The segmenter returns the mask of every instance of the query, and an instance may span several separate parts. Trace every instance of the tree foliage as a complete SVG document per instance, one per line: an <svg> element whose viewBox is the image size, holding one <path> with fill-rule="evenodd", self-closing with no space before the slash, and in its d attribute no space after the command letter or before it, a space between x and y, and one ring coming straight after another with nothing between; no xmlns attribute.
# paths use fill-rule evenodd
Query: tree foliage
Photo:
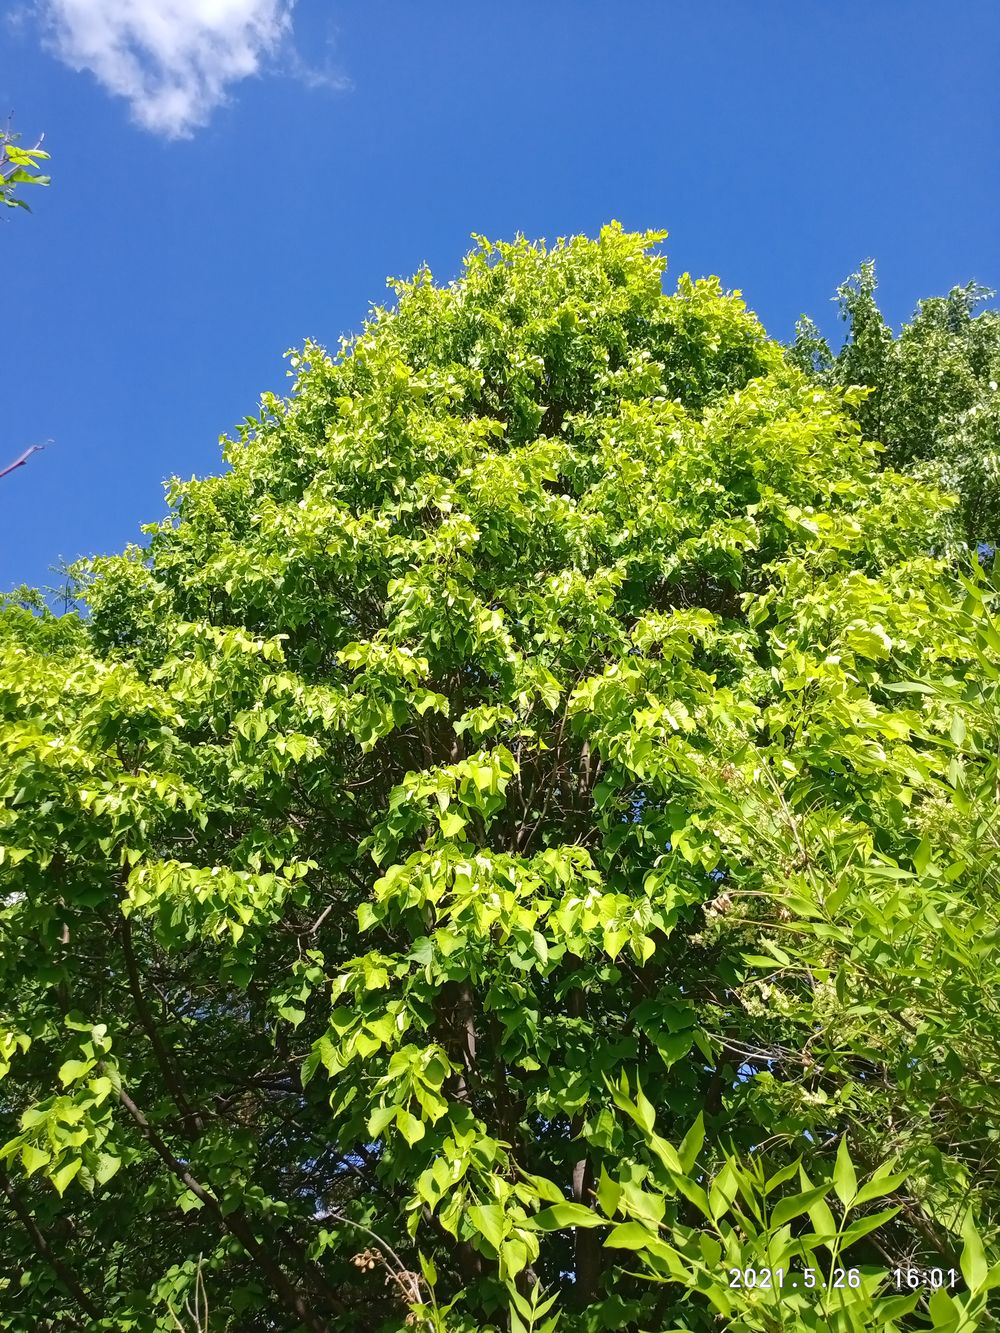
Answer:
<svg viewBox="0 0 1000 1333"><path fill-rule="evenodd" d="M811 320L801 319L790 357L826 385L867 385L872 392L854 408L865 437L883 443L887 465L912 472L959 496L958 533L968 545L993 547L1000 539L1000 309L975 311L995 294L975 283L953 288L947 296L921 301L912 319L895 338L877 305L875 267L869 260L837 290L840 312L848 327L848 337L835 357Z"/></svg>
<svg viewBox="0 0 1000 1333"><path fill-rule="evenodd" d="M926 480L888 467L857 424L858 392L815 383L714 278L663 287L662 237L609 227L595 240L494 245L481 238L450 286L422 271L332 357L312 343L293 355L290 396L269 395L226 448L227 472L170 486L168 518L147 528L147 545L78 569L84 616L53 617L13 601L0 616L0 1161L0 1328L240 1330L572 1330L760 1329L977 1328L998 1280L997 836L1000 640L990 579L942 559L955 504ZM773 1300L729 1289L728 1267L832 1268L845 1256L861 1285ZM957 1272L950 1288L892 1291L894 1268Z"/></svg>
<svg viewBox="0 0 1000 1333"><path fill-rule="evenodd" d="M19 146L19 137L8 128L0 130L0 203L7 207L30 209L29 205L18 192L18 187L26 184L47 185L51 182L48 176L38 174L38 163L48 159L49 154L41 149L41 139L30 150Z"/></svg>

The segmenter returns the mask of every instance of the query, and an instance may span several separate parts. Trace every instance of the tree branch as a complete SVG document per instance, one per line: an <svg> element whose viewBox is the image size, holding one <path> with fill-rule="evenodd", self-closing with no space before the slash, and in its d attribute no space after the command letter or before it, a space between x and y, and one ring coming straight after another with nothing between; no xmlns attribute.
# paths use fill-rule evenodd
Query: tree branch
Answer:
<svg viewBox="0 0 1000 1333"><path fill-rule="evenodd" d="M121 1103L139 1129L142 1135L169 1169L213 1215L224 1229L230 1232L257 1263L284 1306L313 1333L330 1333L329 1325L312 1310L304 1294L288 1277L257 1239L242 1210L224 1214L218 1200L191 1174L186 1165L175 1156L125 1090L121 1089L118 1094ZM327 1296L337 1313L344 1313L345 1307L330 1291Z"/></svg>
<svg viewBox="0 0 1000 1333"><path fill-rule="evenodd" d="M52 1269L76 1302L91 1320L99 1320L102 1316L67 1265L55 1255L31 1214L21 1202L4 1168L0 1165L0 1189L7 1199L14 1213L29 1236L36 1251Z"/></svg>
<svg viewBox="0 0 1000 1333"><path fill-rule="evenodd" d="M32 454L44 450L45 445L34 444L30 446L15 460L0 471L0 478L4 477L18 468L25 465Z"/></svg>

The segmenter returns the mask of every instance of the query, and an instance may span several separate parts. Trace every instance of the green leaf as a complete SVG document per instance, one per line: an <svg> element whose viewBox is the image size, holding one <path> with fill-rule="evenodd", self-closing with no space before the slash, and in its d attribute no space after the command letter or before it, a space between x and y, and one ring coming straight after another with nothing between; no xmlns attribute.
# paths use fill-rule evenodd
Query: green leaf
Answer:
<svg viewBox="0 0 1000 1333"><path fill-rule="evenodd" d="M897 1215L901 1208L895 1207L877 1213L864 1215L847 1226L841 1234L841 1249L844 1250Z"/></svg>
<svg viewBox="0 0 1000 1333"><path fill-rule="evenodd" d="M516 1237L512 1237L505 1240L502 1245L500 1254L501 1264L501 1271L508 1280L515 1277L524 1270L528 1261L528 1249L522 1240Z"/></svg>
<svg viewBox="0 0 1000 1333"><path fill-rule="evenodd" d="M877 1173L862 1185L858 1191L853 1206L860 1206L874 1199L883 1197L894 1192L904 1184L907 1178L907 1173L881 1176Z"/></svg>
<svg viewBox="0 0 1000 1333"><path fill-rule="evenodd" d="M70 1160L48 1177L61 1197L64 1193L68 1186L81 1169L83 1164L82 1159L78 1157Z"/></svg>
<svg viewBox="0 0 1000 1333"><path fill-rule="evenodd" d="M379 1107L374 1110L369 1117L367 1124L368 1131L373 1139L378 1139L388 1124L395 1120L401 1108L395 1104Z"/></svg>
<svg viewBox="0 0 1000 1333"><path fill-rule="evenodd" d="M474 1227L495 1249L499 1250L506 1230L506 1221L503 1210L498 1204L473 1206L468 1209L468 1216Z"/></svg>
<svg viewBox="0 0 1000 1333"><path fill-rule="evenodd" d="M697 1182L682 1174L674 1174L673 1183L677 1190L696 1207L707 1218L711 1219L713 1215L707 1192Z"/></svg>
<svg viewBox="0 0 1000 1333"><path fill-rule="evenodd" d="M770 1194L781 1185L792 1179L798 1170L800 1163L798 1159L796 1161L780 1169L767 1179L764 1189L764 1194Z"/></svg>
<svg viewBox="0 0 1000 1333"><path fill-rule="evenodd" d="M537 1192L540 1198L549 1202L561 1204L565 1201L564 1196L555 1183L544 1177L525 1173L527 1179Z"/></svg>
<svg viewBox="0 0 1000 1333"><path fill-rule="evenodd" d="M963 1277L970 1291L975 1292L984 1284L989 1269L982 1240L975 1225L972 1212L968 1211L965 1215L961 1231L963 1242L963 1249L960 1258L960 1265Z"/></svg>
<svg viewBox="0 0 1000 1333"><path fill-rule="evenodd" d="M606 1217L612 1217L617 1209L622 1192L619 1184L610 1178L602 1164L601 1172L596 1191L597 1199Z"/></svg>
<svg viewBox="0 0 1000 1333"><path fill-rule="evenodd" d="M833 1185L838 1198L845 1207L850 1206L858 1191L856 1173L850 1157L846 1136L841 1139L838 1149L833 1177Z"/></svg>
<svg viewBox="0 0 1000 1333"><path fill-rule="evenodd" d="M772 1227L777 1228L786 1224L795 1218L808 1212L816 1202L823 1199L829 1189L829 1185L821 1185L804 1191L795 1195L784 1197L777 1202L771 1214Z"/></svg>
<svg viewBox="0 0 1000 1333"><path fill-rule="evenodd" d="M915 1293L911 1295L903 1295L891 1298L879 1304L878 1311L880 1318L887 1327L890 1322L901 1318L912 1311L920 1300L920 1293Z"/></svg>
<svg viewBox="0 0 1000 1333"><path fill-rule="evenodd" d="M97 1184L102 1185L106 1183L117 1173L121 1165L121 1158L109 1152L103 1152L99 1155L96 1168L94 1173Z"/></svg>
<svg viewBox="0 0 1000 1333"><path fill-rule="evenodd" d="M63 1087L80 1079L88 1074L96 1065L96 1060L84 1060L70 1059L63 1063L58 1072L58 1076Z"/></svg>
<svg viewBox="0 0 1000 1333"><path fill-rule="evenodd" d="M426 1132L426 1127L422 1121L403 1108L399 1108L396 1112L395 1119L397 1127L409 1145L412 1146L423 1138Z"/></svg>
<svg viewBox="0 0 1000 1333"><path fill-rule="evenodd" d="M914 867L918 875L924 875L932 859L932 845L929 836L925 834L921 840L913 857Z"/></svg>
<svg viewBox="0 0 1000 1333"><path fill-rule="evenodd" d="M957 1304L945 1289L942 1287L932 1291L928 1301L928 1311L933 1321L933 1333L956 1333L960 1326L961 1312Z"/></svg>
<svg viewBox="0 0 1000 1333"><path fill-rule="evenodd" d="M656 1240L656 1236L636 1222L625 1222L614 1227L604 1242L605 1248L617 1248L635 1251L645 1250Z"/></svg>
<svg viewBox="0 0 1000 1333"><path fill-rule="evenodd" d="M466 822L455 810L450 810L438 817L442 833L445 838L453 838L460 837L465 830Z"/></svg>
<svg viewBox="0 0 1000 1333"><path fill-rule="evenodd" d="M378 918L375 909L373 905L365 902L360 904L357 909L358 926L361 933L371 929L377 924Z"/></svg>
<svg viewBox="0 0 1000 1333"><path fill-rule="evenodd" d="M737 1175L732 1162L727 1160L722 1168L711 1184L708 1194L710 1213L713 1219L717 1220L724 1216L736 1197L739 1187Z"/></svg>
<svg viewBox="0 0 1000 1333"><path fill-rule="evenodd" d="M824 1197L817 1200L808 1208L808 1215L819 1238L819 1243L823 1243L829 1247L837 1236L838 1228L836 1221Z"/></svg>
<svg viewBox="0 0 1000 1333"><path fill-rule="evenodd" d="M689 1175L693 1169L703 1146L705 1137L704 1116L700 1111L698 1116L685 1135L678 1150L678 1154L685 1173Z"/></svg>
<svg viewBox="0 0 1000 1333"><path fill-rule="evenodd" d="M605 1220L583 1205L567 1201L543 1209L531 1219L533 1226L540 1231L554 1231L569 1227L579 1227L590 1228L606 1225Z"/></svg>
<svg viewBox="0 0 1000 1333"><path fill-rule="evenodd" d="M22 1164L28 1176L47 1165L50 1160L50 1154L39 1149L30 1144L24 1144L20 1152Z"/></svg>

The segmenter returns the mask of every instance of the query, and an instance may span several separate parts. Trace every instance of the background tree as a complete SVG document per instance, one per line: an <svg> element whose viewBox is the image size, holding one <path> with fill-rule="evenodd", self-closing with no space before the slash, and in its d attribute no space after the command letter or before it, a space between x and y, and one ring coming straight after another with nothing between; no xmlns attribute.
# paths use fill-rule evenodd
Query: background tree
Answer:
<svg viewBox="0 0 1000 1333"><path fill-rule="evenodd" d="M867 385L872 393L854 408L865 437L883 443L885 464L920 475L961 498L956 518L959 536L971 546L995 547L1000 535L1000 310L976 310L995 294L975 283L953 288L947 296L921 301L911 321L894 337L877 306L875 267L869 260L837 290L840 310L849 332L836 357L809 318L801 319L790 355L793 361L828 385Z"/></svg>
<svg viewBox="0 0 1000 1333"><path fill-rule="evenodd" d="M0 969L1 1141L0 1328L170 1329L202 1281L213 1330L553 1329L717 1328L722 1258L760 1262L759 1224L730 1222L761 1169L784 1210L770 1217L775 1254L849 1253L865 1284L788 1314L735 1301L730 1328L973 1328L984 1321L997 1228L996 699L1000 643L987 582L958 582L940 558L953 502L920 479L884 467L852 417L858 394L815 385L714 278L662 289L661 236L611 228L553 246L478 242L457 282L439 288L423 270L333 358L312 343L293 355L290 397L269 396L226 449L227 473L170 485L168 518L147 529L148 545L78 570L86 616L56 618L15 602L0 617ZM928 1288L887 1307L890 1260L961 1273L931 1308Z"/></svg>

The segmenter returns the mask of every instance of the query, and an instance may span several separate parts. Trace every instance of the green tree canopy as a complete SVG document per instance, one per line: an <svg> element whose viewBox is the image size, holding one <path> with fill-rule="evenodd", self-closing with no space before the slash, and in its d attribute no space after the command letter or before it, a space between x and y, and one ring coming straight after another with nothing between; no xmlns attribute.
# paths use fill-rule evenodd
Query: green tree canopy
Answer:
<svg viewBox="0 0 1000 1333"><path fill-rule="evenodd" d="M865 385L872 393L854 408L864 436L883 443L887 465L912 472L961 497L956 523L961 537L972 546L1000 544L1000 309L976 310L995 294L975 283L953 288L947 296L921 301L911 321L895 337L877 306L875 266L869 260L837 290L840 312L848 327L848 337L835 357L811 320L800 320L791 356L794 361L829 385Z"/></svg>
<svg viewBox="0 0 1000 1333"><path fill-rule="evenodd" d="M193 1329L185 1301L212 1330L538 1329L713 1330L726 1310L733 1254L788 1269L815 1254L858 1267L860 1285L796 1299L742 1293L731 1329L974 1328L984 1313L998 1213L996 795L999 637L981 570L962 580L942 559L953 502L923 480L885 467L855 421L856 393L815 384L718 281L683 278L665 295L659 234L610 228L554 245L476 243L457 282L441 287L423 270L332 357L312 343L291 356L294 386L243 424L220 477L171 483L168 518L147 529L148 545L79 569L84 616L55 618L13 601L0 616L0 1217L0 1328ZM881 1277L897 1262L960 1272L950 1290L890 1296Z"/></svg>

